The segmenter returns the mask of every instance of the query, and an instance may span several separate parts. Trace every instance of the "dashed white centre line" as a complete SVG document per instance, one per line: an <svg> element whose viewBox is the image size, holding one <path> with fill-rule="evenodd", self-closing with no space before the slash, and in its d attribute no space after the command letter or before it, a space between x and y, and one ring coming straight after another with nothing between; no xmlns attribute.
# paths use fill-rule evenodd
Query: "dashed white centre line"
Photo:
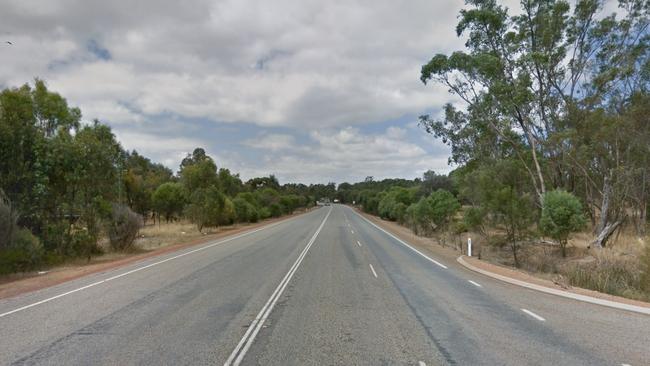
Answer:
<svg viewBox="0 0 650 366"><path fill-rule="evenodd" d="M354 232L355 231L351 230L351 233L354 234Z"/></svg>
<svg viewBox="0 0 650 366"><path fill-rule="evenodd" d="M361 244L358 240L357 243L360 248L361 246Z"/></svg>
<svg viewBox="0 0 650 366"><path fill-rule="evenodd" d="M481 287L483 286L478 283L474 281L470 280L467 281L477 287Z"/></svg>
<svg viewBox="0 0 650 366"><path fill-rule="evenodd" d="M377 278L378 277L376 272L375 271L374 266L373 268L372 264L369 264L371 270L375 278Z"/></svg>
<svg viewBox="0 0 650 366"><path fill-rule="evenodd" d="M418 364L420 366L426 366L426 363L422 361L419 361Z"/></svg>
<svg viewBox="0 0 650 366"><path fill-rule="evenodd" d="M536 314L531 311L522 308L521 310L525 313L536 319L540 321L547 321L544 318Z"/></svg>
<svg viewBox="0 0 650 366"><path fill-rule="evenodd" d="M622 364L620 365L622 366L632 366L629 364L624 363Z"/></svg>

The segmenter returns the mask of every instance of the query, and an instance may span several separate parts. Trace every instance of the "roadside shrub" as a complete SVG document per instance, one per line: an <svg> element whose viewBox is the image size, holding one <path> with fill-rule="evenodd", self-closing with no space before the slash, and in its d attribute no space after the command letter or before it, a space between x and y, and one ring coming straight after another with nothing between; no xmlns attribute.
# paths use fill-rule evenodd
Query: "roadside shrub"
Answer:
<svg viewBox="0 0 650 366"><path fill-rule="evenodd" d="M258 211L260 220L261 219L266 219L271 217L271 212L268 207L261 207Z"/></svg>
<svg viewBox="0 0 650 366"><path fill-rule="evenodd" d="M231 199L224 195L224 199L222 211L218 222L221 225L230 225L234 223L235 217L235 208L233 203Z"/></svg>
<svg viewBox="0 0 650 366"><path fill-rule="evenodd" d="M108 233L111 247L116 250L126 250L131 248L136 237L142 225L142 217L134 212L127 206L115 204L112 209Z"/></svg>
<svg viewBox="0 0 650 366"><path fill-rule="evenodd" d="M236 222L257 222L259 219L259 214L256 208L250 203L243 198L239 196L232 200L234 207L234 216Z"/></svg>
<svg viewBox="0 0 650 366"><path fill-rule="evenodd" d="M568 240L570 234L581 229L585 225L586 221L582 211L582 206L579 200L575 196L568 192L561 190L555 190L544 193L542 212L540 220L540 228L543 233L558 241L561 249L562 256L566 258L566 248Z"/></svg>
<svg viewBox="0 0 650 366"><path fill-rule="evenodd" d="M0 274L5 274L17 272L22 272L30 270L36 267L42 263L44 251L40 241L27 229L14 229L10 246L0 250Z"/></svg>
<svg viewBox="0 0 650 366"><path fill-rule="evenodd" d="M248 212L249 216L248 217L248 221L251 223L255 223L259 221L260 217L259 211L252 205L250 205L250 209Z"/></svg>
<svg viewBox="0 0 650 366"><path fill-rule="evenodd" d="M235 218L235 208L233 202L215 186L213 186L203 189L199 189L194 192L191 197L190 203L186 208L186 215L196 226L200 232L205 227L216 227L220 225L229 224L233 222Z"/></svg>
<svg viewBox="0 0 650 366"><path fill-rule="evenodd" d="M278 217L282 215L282 210L281 206L277 203L271 203L268 207L271 217Z"/></svg>

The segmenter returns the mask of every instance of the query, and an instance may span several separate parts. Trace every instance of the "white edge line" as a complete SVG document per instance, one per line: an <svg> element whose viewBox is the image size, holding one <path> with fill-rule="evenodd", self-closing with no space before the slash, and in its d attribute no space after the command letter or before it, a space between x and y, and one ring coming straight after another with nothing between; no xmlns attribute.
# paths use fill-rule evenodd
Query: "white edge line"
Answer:
<svg viewBox="0 0 650 366"><path fill-rule="evenodd" d="M483 286L478 283L474 281L470 280L467 281L477 287L481 287Z"/></svg>
<svg viewBox="0 0 650 366"><path fill-rule="evenodd" d="M369 264L371 270L375 278L377 278L378 277L376 272L373 266L371 265L373 264Z"/></svg>
<svg viewBox="0 0 650 366"><path fill-rule="evenodd" d="M468 269L482 274L511 284L546 293L571 299L604 306L621 310L625 310L642 314L650 315L650 308L633 305L625 304L608 300L595 298L588 296L555 289L522 281L487 271L476 267L466 262L462 257L457 257L457 261Z"/></svg>
<svg viewBox="0 0 650 366"><path fill-rule="evenodd" d="M221 244L252 234L275 226L288 221L284 220L279 222L271 224L234 236L189 251L140 267L110 277L54 296L26 305L4 313L0 313L0 318L40 305L77 292L105 283L154 266L191 254L208 249Z"/></svg>
<svg viewBox="0 0 650 366"><path fill-rule="evenodd" d="M369 220L362 215L354 211L354 213L375 227L391 237L407 247L418 254L426 259L442 268L447 269L448 267L424 254L418 250L402 240L397 237Z"/></svg>
<svg viewBox="0 0 650 366"><path fill-rule="evenodd" d="M543 322L547 320L529 310L522 308L521 310L525 313L538 320Z"/></svg>
<svg viewBox="0 0 650 366"><path fill-rule="evenodd" d="M322 229L332 210L331 207L321 224L303 250L299 256L266 303L249 326L246 332L224 364L224 366L234 365L236 366L240 364L255 338L264 323L289 282Z"/></svg>

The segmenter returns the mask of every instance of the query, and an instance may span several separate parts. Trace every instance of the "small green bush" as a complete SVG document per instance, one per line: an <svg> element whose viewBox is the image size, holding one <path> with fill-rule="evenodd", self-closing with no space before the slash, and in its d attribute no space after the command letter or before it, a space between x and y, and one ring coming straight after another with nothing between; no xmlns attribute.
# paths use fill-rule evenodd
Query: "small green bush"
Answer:
<svg viewBox="0 0 650 366"><path fill-rule="evenodd" d="M542 212L540 220L540 228L543 233L558 241L561 249L562 256L566 258L566 247L568 240L570 234L579 230L584 226L586 222L579 199L570 193L562 190L555 190L544 193Z"/></svg>

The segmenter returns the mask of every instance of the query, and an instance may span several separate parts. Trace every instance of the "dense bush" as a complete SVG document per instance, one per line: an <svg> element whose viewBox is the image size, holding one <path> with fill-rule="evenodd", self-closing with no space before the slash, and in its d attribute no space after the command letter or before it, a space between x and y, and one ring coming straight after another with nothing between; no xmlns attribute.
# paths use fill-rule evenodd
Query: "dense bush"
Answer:
<svg viewBox="0 0 650 366"><path fill-rule="evenodd" d="M14 232L16 229L16 225L18 217L17 213L12 206L11 202L6 198L0 189L0 249L5 248L9 246Z"/></svg>
<svg viewBox="0 0 650 366"><path fill-rule="evenodd" d="M142 217L126 206L115 204L112 210L108 231L109 239L111 247L116 250L126 250L131 248L136 237L143 223L142 221Z"/></svg>
<svg viewBox="0 0 650 366"><path fill-rule="evenodd" d="M36 267L42 263L44 253L43 248L38 238L33 235L29 230L23 228L14 230L9 246L0 250L0 274L5 274L15 272L21 272L30 270Z"/></svg>
<svg viewBox="0 0 650 366"><path fill-rule="evenodd" d="M182 184L173 182L168 182L159 186L154 192L152 196L152 204L155 211L164 216L167 222L168 222L173 218L181 215L187 199L185 190Z"/></svg>
<svg viewBox="0 0 650 366"><path fill-rule="evenodd" d="M407 207L415 201L416 189L409 189L401 187L393 187L384 194L378 204L377 213L383 218L395 221L403 222L405 217Z"/></svg>
<svg viewBox="0 0 650 366"><path fill-rule="evenodd" d="M411 225L416 232L424 231L425 234L444 228L451 220L453 216L460 208L460 204L453 194L447 191L441 189L434 192L428 197L420 199L417 203L410 206L405 213L406 219Z"/></svg>
<svg viewBox="0 0 650 366"><path fill-rule="evenodd" d="M586 222L580 201L572 194L562 190L555 190L544 193L542 211L540 221L540 228L543 233L558 241L561 249L562 256L566 258L566 247L568 240L570 234L579 230L585 226Z"/></svg>
<svg viewBox="0 0 650 366"><path fill-rule="evenodd" d="M204 227L215 227L232 223L235 219L235 207L232 201L215 186L197 190L191 195L190 203L186 208L185 214L197 227L201 232Z"/></svg>

